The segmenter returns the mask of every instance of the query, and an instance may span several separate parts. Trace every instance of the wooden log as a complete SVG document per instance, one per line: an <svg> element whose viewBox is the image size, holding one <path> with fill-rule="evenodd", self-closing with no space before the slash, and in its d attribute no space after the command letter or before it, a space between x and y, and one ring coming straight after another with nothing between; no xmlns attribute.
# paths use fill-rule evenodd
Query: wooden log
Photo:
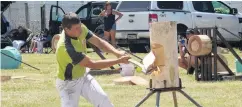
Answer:
<svg viewBox="0 0 242 107"><path fill-rule="evenodd" d="M178 59L177 40L177 26L176 22L154 22L156 23L152 23L150 27L150 35L151 51L154 53L155 59L154 65L157 66L157 70L155 71L151 74L152 84L152 88L164 88L175 87L179 87L179 83L178 64Z"/></svg>
<svg viewBox="0 0 242 107"><path fill-rule="evenodd" d="M204 35L194 35L196 36L192 36L189 40L188 42L188 46L187 48L189 52L190 53L195 56L199 56L206 55L210 53L212 49L212 42L210 38L208 37L210 36Z"/></svg>

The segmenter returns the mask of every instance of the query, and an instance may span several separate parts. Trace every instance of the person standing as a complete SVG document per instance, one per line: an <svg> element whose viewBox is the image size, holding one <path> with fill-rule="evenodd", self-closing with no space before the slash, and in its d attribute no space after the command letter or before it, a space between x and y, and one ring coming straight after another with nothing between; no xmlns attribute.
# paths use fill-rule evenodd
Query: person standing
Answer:
<svg viewBox="0 0 242 107"><path fill-rule="evenodd" d="M56 86L61 98L61 107L78 107L78 104L80 96L84 97L87 100L95 106L93 107L113 107L113 105L97 81L89 73L89 68L96 69L100 69L109 67L116 64L123 63L128 63L130 56L125 55L125 51L120 51L116 49L111 45L107 42L98 37L94 34L83 24L81 22L77 14L73 13L67 13L62 20L62 24L63 30L59 37L59 40L57 44L56 55L57 63L58 67L57 74ZM91 59L86 55L87 51L86 45L86 41L91 43L103 51L111 53L115 55L118 59L108 59L95 61Z"/></svg>
<svg viewBox="0 0 242 107"><path fill-rule="evenodd" d="M103 16L104 18L104 40L105 38L108 42L110 39L111 36L111 44L114 46L116 46L116 42L115 38L116 32L116 23L123 15L123 14L117 11L113 10L110 2L107 2L104 7L104 9L100 14L99 16ZM116 19L115 20L115 15L118 15L118 18Z"/></svg>

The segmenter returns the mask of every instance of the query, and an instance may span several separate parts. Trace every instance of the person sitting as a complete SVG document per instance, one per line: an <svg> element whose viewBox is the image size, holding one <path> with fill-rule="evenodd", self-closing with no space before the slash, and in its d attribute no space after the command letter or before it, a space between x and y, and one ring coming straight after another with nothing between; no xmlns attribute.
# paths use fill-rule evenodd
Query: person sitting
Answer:
<svg viewBox="0 0 242 107"><path fill-rule="evenodd" d="M188 43L189 38L195 35L199 35L200 34L198 30L190 29L192 30L188 30L186 33L185 39L183 39L183 40L179 42L178 47L179 45L180 58L178 59L179 63L179 66L184 69L186 69L188 74L192 74L194 73L195 65L195 56L191 55L188 51L186 47L187 45L187 41ZM186 58L186 54L188 54L187 56Z"/></svg>
<svg viewBox="0 0 242 107"><path fill-rule="evenodd" d="M31 53L35 52L39 53L43 53L43 45L47 42L51 41L51 35L50 37L48 29L46 29L38 35L34 37L33 38L31 41L30 52L33 52Z"/></svg>
<svg viewBox="0 0 242 107"><path fill-rule="evenodd" d="M12 44L13 42L13 47L14 47L19 50L20 50L21 46L24 45L25 42L28 37L28 34L27 29L23 28L25 27L19 26L18 28L18 32L15 33L17 34L13 36L13 40Z"/></svg>

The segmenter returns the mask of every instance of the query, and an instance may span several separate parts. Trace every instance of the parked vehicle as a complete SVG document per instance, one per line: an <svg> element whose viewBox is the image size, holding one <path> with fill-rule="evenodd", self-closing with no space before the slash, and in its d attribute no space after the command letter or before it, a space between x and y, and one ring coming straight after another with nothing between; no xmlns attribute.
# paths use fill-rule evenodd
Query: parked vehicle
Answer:
<svg viewBox="0 0 242 107"><path fill-rule="evenodd" d="M100 14L103 9L104 11L104 6L106 2L105 1L101 1L99 2L89 2L86 4L82 6L75 12L80 18L82 23L86 25L88 29L92 30L90 31L95 31L95 30L98 26L102 26L101 23L103 19L100 18L99 15ZM60 30L59 26L60 27L63 16L65 13L65 12L61 7L54 5L51 6L50 16L49 27L51 34L52 35L57 34L61 31ZM115 8L118 4L118 2L113 2L115 1L111 2L112 7ZM103 27L98 27L101 29L103 29Z"/></svg>
<svg viewBox="0 0 242 107"><path fill-rule="evenodd" d="M228 42L233 43L239 42L238 36L237 37L221 29L224 28L231 32L242 37L242 15L238 13L237 8L232 8L223 2L219 1L121 1L117 7L117 10L121 12L123 16L117 24L117 32L116 37L118 44L129 44L129 47L132 52L145 52L145 46L149 46L149 23L163 21L177 21L177 31L178 37L182 35L184 37L186 30L190 28L213 27L217 26L219 31L225 38Z"/></svg>
<svg viewBox="0 0 242 107"><path fill-rule="evenodd" d="M7 46L12 46L12 41L10 37L9 38L7 33L9 32L9 30L10 26L8 21L5 17L3 13L10 5L10 4L14 2L10 1L2 1L1 4L1 49L5 48Z"/></svg>

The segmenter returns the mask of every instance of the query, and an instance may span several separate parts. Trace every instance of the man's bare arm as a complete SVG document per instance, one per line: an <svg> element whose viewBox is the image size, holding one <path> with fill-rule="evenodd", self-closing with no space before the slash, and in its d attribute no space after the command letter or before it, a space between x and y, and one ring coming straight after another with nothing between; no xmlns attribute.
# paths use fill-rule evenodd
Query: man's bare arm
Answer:
<svg viewBox="0 0 242 107"><path fill-rule="evenodd" d="M103 51L114 54L115 56L119 57L125 54L125 52L121 51L118 50L113 47L112 45L98 37L94 34L93 35L90 39L88 39L89 42L97 47Z"/></svg>
<svg viewBox="0 0 242 107"><path fill-rule="evenodd" d="M123 56L117 59L108 59L96 61L91 60L89 57L85 56L79 64L81 65L79 66L82 66L94 69L101 69L109 67L119 63L128 63L128 59L130 59L130 57L128 56Z"/></svg>

